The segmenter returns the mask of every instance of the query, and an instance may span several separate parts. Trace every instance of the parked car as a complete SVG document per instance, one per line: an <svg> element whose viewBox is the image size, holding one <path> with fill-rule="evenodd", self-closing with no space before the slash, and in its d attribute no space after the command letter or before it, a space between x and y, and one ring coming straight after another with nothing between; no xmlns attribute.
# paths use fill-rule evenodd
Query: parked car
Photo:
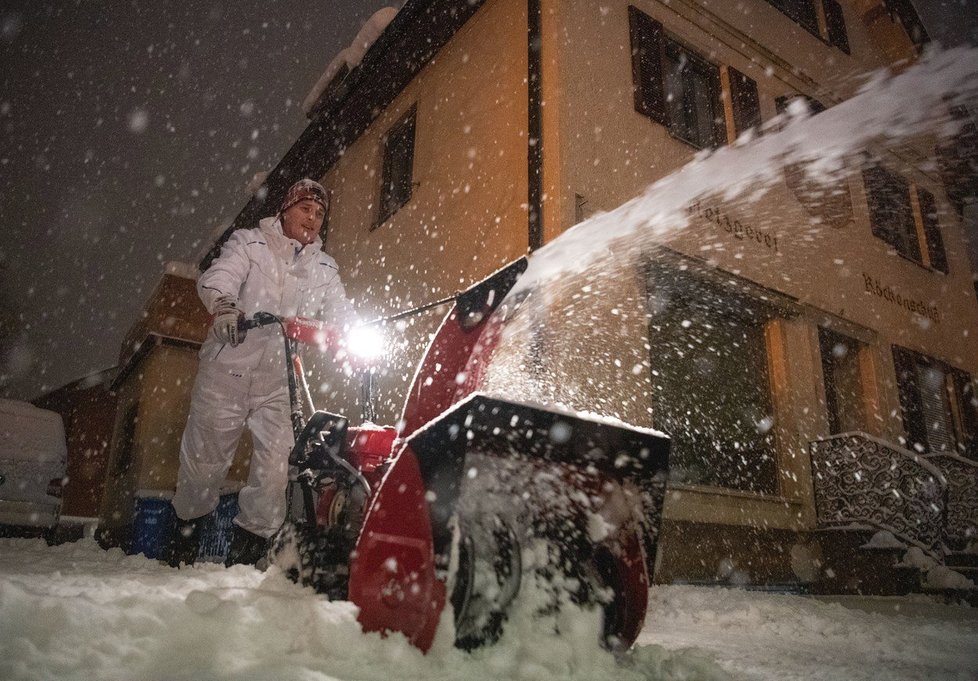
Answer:
<svg viewBox="0 0 978 681"><path fill-rule="evenodd" d="M59 414L20 401L0 399L0 536L43 535L57 524L61 507L61 492L65 477L67 449L64 425Z"/></svg>

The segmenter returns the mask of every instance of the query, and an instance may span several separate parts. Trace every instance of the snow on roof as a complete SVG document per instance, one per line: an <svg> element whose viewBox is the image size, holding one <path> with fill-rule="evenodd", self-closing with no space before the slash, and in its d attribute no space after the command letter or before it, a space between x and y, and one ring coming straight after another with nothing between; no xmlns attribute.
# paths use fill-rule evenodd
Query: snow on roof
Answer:
<svg viewBox="0 0 978 681"><path fill-rule="evenodd" d="M164 266L164 274L168 274L192 280L196 280L198 274L198 270L197 266L191 263L175 261L167 261Z"/></svg>
<svg viewBox="0 0 978 681"><path fill-rule="evenodd" d="M34 405L29 402L4 398L0 398L0 412L6 416L20 417L39 420L47 420L52 423L60 419L59 415L52 411L43 409Z"/></svg>
<svg viewBox="0 0 978 681"><path fill-rule="evenodd" d="M79 377L67 385L72 386L72 390L83 390L104 383L110 383L112 379L118 370L118 365L105 368L99 369Z"/></svg>
<svg viewBox="0 0 978 681"><path fill-rule="evenodd" d="M255 195L259 191L266 181L269 174L268 170L255 173L246 186L246 193L250 196Z"/></svg>
<svg viewBox="0 0 978 681"><path fill-rule="evenodd" d="M351 70L359 64L365 54L394 18L399 10L393 7L384 7L373 14L367 21L358 33L349 46L340 51L327 66L323 73L303 102L303 111L308 115L312 112L322 95L344 67Z"/></svg>

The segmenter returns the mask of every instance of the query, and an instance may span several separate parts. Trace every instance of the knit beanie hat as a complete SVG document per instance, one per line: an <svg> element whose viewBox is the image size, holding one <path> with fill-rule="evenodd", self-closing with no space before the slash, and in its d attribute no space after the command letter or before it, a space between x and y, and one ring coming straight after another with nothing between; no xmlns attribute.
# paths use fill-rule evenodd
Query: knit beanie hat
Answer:
<svg viewBox="0 0 978 681"><path fill-rule="evenodd" d="M291 207L303 200L308 199L316 201L323 207L324 211L328 209L328 195L326 191L319 183L309 179L302 179L290 187L286 195L279 212L283 213Z"/></svg>

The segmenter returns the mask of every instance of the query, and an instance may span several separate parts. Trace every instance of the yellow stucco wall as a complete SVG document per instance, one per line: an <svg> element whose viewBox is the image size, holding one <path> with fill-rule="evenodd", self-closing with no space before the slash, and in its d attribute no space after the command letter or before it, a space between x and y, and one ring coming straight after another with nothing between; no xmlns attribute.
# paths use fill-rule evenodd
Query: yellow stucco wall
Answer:
<svg viewBox="0 0 978 681"><path fill-rule="evenodd" d="M326 174L322 183L334 193L326 248L337 260L349 294L356 302L363 319L371 319L440 299L464 288L525 253L527 246L527 167L526 4L517 0L489 0L435 57ZM393 422L403 405L403 395L414 369L445 311L426 312L386 329L394 352L379 382L379 421ZM384 223L376 226L383 157L383 136L413 107L417 107L412 198ZM325 371L321 396L330 408L356 415L355 390L334 373Z"/></svg>

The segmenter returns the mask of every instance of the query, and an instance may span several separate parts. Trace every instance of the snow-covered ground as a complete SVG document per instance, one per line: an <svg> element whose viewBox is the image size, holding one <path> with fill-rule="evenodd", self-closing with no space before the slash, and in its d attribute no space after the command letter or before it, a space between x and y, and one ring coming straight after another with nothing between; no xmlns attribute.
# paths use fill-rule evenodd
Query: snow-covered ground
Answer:
<svg viewBox="0 0 978 681"><path fill-rule="evenodd" d="M562 637L529 620L517 621L498 645L469 655L450 646L451 631L443 630L429 655L422 655L400 638L361 634L352 604L330 602L286 580L279 572L207 564L179 571L117 550L104 552L91 540L49 548L42 540L0 540L0 680L84 679L117 680L166 679L386 680L585 679L807 680L912 679L978 679L978 609L938 604L923 597L891 599L824 599L697 587L655 586L645 629L633 652L620 661L595 647L597 621L589 614L577 613L561 622Z"/></svg>

